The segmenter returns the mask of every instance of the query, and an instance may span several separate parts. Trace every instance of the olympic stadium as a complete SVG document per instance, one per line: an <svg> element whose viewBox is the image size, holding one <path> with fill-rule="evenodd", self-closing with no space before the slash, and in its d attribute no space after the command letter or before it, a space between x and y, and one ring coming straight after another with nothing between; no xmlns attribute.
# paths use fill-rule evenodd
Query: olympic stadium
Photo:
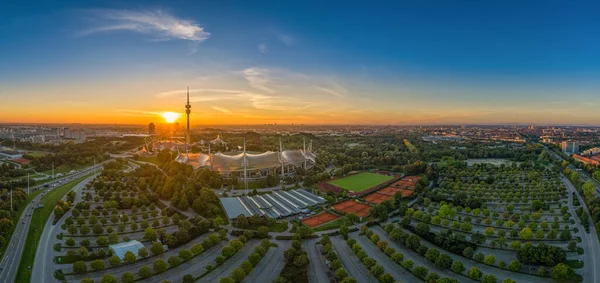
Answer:
<svg viewBox="0 0 600 283"><path fill-rule="evenodd" d="M242 178L262 178L272 174L279 174L283 177L292 174L296 168L302 168L307 169L314 166L316 157L312 152L312 145L306 146L302 149L292 150L283 150L283 146L280 144L280 151L270 151L259 153L252 153L248 152L244 149L241 153L233 155L218 152L218 153L200 153L179 153L174 161L190 165L195 169L203 167L210 168L219 172L225 177L229 177L236 176Z"/></svg>

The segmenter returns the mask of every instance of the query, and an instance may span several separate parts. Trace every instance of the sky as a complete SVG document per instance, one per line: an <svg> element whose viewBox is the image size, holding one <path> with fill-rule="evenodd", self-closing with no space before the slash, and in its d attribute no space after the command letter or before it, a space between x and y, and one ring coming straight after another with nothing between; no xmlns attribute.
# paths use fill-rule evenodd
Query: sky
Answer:
<svg viewBox="0 0 600 283"><path fill-rule="evenodd" d="M107 1L0 1L0 122L43 123L137 123L163 122L159 114L165 111L184 113L186 86L190 87L191 121L192 125L239 124L502 124L507 123L600 125L600 16L600 1L365 1L358 3L347 1Z"/></svg>

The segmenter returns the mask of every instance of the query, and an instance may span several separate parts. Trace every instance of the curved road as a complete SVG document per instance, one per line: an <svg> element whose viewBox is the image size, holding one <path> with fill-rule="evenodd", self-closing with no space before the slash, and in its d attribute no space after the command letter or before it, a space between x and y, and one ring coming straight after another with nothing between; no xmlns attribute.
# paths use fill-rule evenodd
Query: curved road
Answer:
<svg viewBox="0 0 600 283"><path fill-rule="evenodd" d="M23 252L31 221L31 217L28 216L29 213L33 213L33 209L39 205L39 202L45 193L59 187L59 184L64 184L71 180L81 177L92 172L93 166L80 171L74 174L59 178L52 182L42 185L31 187L32 191L40 189L44 189L47 184L48 186L46 191L36 196L25 208L20 218L15 224L15 229L14 231L7 249L0 263L0 282L15 282L16 276ZM58 185L55 188L54 185Z"/></svg>
<svg viewBox="0 0 600 283"><path fill-rule="evenodd" d="M46 282L52 282L56 281L53 276L55 262L53 260L54 253L53 252L53 242L56 238L56 234L54 230L61 224L68 215L64 215L59 222L54 226L51 220L54 213L53 212L46 223L38 244L34 261L31 279L31 282L41 283ZM82 188L84 188L86 184L93 180L98 174L91 176L76 184L71 191L75 191L79 196Z"/></svg>

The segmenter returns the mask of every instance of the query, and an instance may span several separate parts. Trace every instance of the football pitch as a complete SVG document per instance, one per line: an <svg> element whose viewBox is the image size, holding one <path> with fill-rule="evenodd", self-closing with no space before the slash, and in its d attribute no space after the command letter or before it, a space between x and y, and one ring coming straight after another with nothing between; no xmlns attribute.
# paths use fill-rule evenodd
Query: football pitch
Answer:
<svg viewBox="0 0 600 283"><path fill-rule="evenodd" d="M366 190L376 185L380 184L389 180L393 179L393 176L390 176L366 172L361 173L338 179L330 181L328 183L350 191L359 192Z"/></svg>

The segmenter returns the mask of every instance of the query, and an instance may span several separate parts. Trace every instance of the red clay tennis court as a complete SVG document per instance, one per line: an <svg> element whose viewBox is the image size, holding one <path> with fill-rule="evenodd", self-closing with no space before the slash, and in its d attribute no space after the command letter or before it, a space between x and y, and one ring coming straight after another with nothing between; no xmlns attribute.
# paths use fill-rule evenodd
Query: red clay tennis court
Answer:
<svg viewBox="0 0 600 283"><path fill-rule="evenodd" d="M323 212L313 216L309 217L302 220L302 223L312 228L312 227L316 227L321 225L335 220L339 218L339 217L329 212Z"/></svg>
<svg viewBox="0 0 600 283"><path fill-rule="evenodd" d="M333 208L338 211L342 213L354 213L358 216L360 217L364 217L368 215L371 208L371 206L369 205L353 201L354 200L348 200L343 202L333 205Z"/></svg>
<svg viewBox="0 0 600 283"><path fill-rule="evenodd" d="M373 193L364 197L363 199L368 202L372 203L379 204L389 199L393 198L393 195L384 194L378 193L380 192L376 192L374 193Z"/></svg>

